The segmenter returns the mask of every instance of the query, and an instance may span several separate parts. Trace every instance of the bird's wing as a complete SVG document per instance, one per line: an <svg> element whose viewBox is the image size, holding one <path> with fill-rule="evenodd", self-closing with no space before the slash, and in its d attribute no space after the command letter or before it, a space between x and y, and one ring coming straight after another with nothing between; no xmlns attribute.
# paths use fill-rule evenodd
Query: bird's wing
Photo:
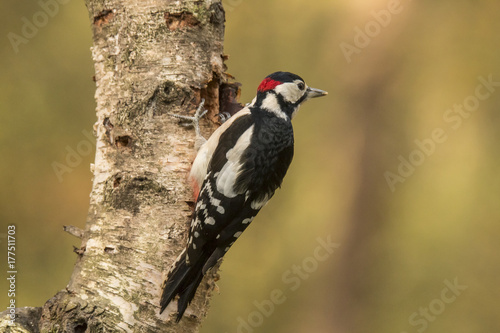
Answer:
<svg viewBox="0 0 500 333"><path fill-rule="evenodd" d="M218 147L221 136L231 128L229 132L235 137L238 135L237 131L241 130L241 125L234 127L233 123L242 121L240 118L246 118L250 115L250 111L247 107L238 112L220 126L200 148L194 161L190 173L190 178L193 184L194 194L196 199L199 191L208 172L209 166L215 151L217 148L222 153L221 147ZM224 139L225 149L229 149L232 141L233 146L237 140L234 139L226 143L227 139ZM248 119L243 123L249 124Z"/></svg>

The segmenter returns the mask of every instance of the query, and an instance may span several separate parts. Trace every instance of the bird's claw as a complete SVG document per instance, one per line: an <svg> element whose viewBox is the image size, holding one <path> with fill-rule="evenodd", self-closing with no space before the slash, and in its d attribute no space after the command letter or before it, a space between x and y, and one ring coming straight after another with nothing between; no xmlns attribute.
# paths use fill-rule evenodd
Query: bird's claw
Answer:
<svg viewBox="0 0 500 333"><path fill-rule="evenodd" d="M199 120L209 111L203 108L206 99L202 99L200 104L197 109L194 116L188 116L176 114L173 114L169 113L168 115L178 119L183 120L187 122L189 122L188 126L193 126L195 129L197 137L201 137L199 124Z"/></svg>

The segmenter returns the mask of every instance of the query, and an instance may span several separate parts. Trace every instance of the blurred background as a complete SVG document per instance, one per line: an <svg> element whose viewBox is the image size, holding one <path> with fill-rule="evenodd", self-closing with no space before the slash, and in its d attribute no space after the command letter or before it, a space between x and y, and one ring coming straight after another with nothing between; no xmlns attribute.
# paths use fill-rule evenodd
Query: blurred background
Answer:
<svg viewBox="0 0 500 333"><path fill-rule="evenodd" d="M500 154L496 145L500 140L500 26L498 1L428 1L394 0L373 1L223 0L227 14L225 52L230 55L229 70L243 85L242 103L250 102L261 79L273 71L284 70L300 74L311 86L329 91L328 97L307 102L294 120L296 143L295 157L282 188L226 256L218 285L221 292L213 296L211 310L200 332L407 332L500 332L499 244ZM94 156L91 134L95 113L90 24L83 1L69 1L45 22L38 16L40 28L22 31L24 23L43 9L38 2L1 2L0 48L1 75L0 88L0 244L5 262L7 225L16 224L18 272L16 306L39 306L67 284L76 258L71 248L80 242L62 231L63 224L84 227L91 184L90 164ZM6 279L1 278L0 311L7 306Z"/></svg>

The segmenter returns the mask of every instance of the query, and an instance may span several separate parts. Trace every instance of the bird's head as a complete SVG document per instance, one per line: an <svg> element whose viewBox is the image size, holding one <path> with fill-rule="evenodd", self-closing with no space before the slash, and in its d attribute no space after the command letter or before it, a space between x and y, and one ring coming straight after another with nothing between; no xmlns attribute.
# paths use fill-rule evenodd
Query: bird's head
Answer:
<svg viewBox="0 0 500 333"><path fill-rule="evenodd" d="M319 97L327 95L326 91L309 87L301 77L295 74L287 72L276 72L266 77L261 83L258 88L257 95L252 104L277 114L278 116L283 117L293 118L299 108L300 104L311 98Z"/></svg>

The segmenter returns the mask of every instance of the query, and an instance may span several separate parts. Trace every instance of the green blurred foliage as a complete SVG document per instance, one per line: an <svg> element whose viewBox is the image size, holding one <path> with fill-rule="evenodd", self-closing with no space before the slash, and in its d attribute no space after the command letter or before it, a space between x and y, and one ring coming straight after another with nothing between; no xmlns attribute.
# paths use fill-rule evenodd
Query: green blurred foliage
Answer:
<svg viewBox="0 0 500 333"><path fill-rule="evenodd" d="M266 1L224 0L227 14L225 51L230 55L229 70L243 85L242 103L250 101L260 80L272 71L283 70L299 73L309 85L329 91L330 96L306 103L295 120L296 154L282 188L226 256L218 284L221 294L216 294L201 332L238 332L278 332L343 332L334 318L345 280L355 281L358 286L344 292L350 296L349 319L357 322L351 332L500 332L498 276L500 265L498 257L500 162L498 150L500 88L465 117L456 130L443 118L447 110L474 94L480 76L500 81L498 1L400 1L399 12L372 34L370 42L347 59L341 48L342 42L355 46L357 30L377 23L373 15L393 5L395 1ZM7 33L21 34L23 16L29 19L41 9L38 3L3 2L0 6L3 16L0 33L2 76L0 87L0 233L4 233L7 225L16 224L18 269L17 306L40 306L68 282L75 258L71 248L80 242L62 231L63 224L84 227L91 185L89 167L94 153L85 154L59 182L52 163L67 164L68 151L82 149L88 140L83 131L91 131L95 119L93 93L90 26L83 2L70 1L15 53ZM418 148L416 142L430 139L435 128L442 128L447 140L436 144L431 154L392 192L384 176L386 170L397 174L401 156L406 159ZM424 325L409 322L411 316L430 305L438 306L445 280L456 279L468 288ZM340 245L325 261L312 262L319 240L328 238ZM264 307L274 289L284 292L272 311ZM351 260L359 265L359 274L345 277L342 273L357 271L349 268ZM347 249L359 247L363 255L352 259ZM304 264L311 272L301 275L293 268ZM370 218L355 219L360 206ZM7 294L1 291L0 305L6 304ZM361 241L357 238L366 225L367 235ZM6 290L5 278L0 280L0 290Z"/></svg>

